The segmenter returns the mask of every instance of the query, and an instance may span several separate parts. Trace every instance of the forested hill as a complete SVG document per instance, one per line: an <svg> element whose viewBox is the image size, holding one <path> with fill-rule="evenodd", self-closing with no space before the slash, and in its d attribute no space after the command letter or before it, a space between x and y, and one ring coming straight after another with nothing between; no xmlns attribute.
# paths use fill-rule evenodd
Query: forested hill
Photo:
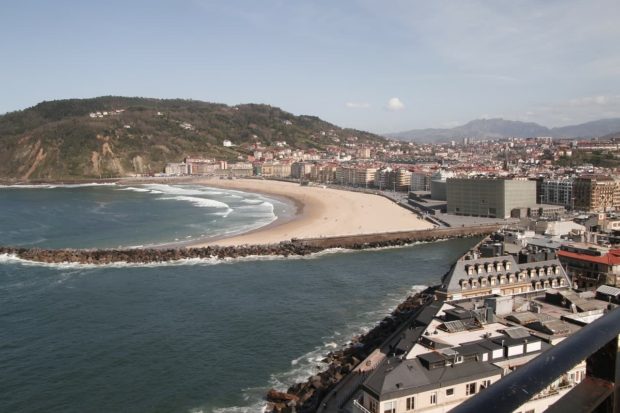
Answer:
<svg viewBox="0 0 620 413"><path fill-rule="evenodd" d="M267 105L251 104L232 106L191 100L114 97L110 96L87 99L74 99L43 102L33 107L0 116L0 178L22 180L60 180L64 179L114 177L162 171L165 163L180 161L187 155L206 156L233 161L250 154L250 144L257 142L264 146L274 145L278 141L285 141L292 148L306 149L313 148L320 149L353 136L358 138L357 142L381 142L384 138L365 132L340 128L313 116L297 116ZM230 140L235 146L228 148L223 146L223 140Z"/></svg>

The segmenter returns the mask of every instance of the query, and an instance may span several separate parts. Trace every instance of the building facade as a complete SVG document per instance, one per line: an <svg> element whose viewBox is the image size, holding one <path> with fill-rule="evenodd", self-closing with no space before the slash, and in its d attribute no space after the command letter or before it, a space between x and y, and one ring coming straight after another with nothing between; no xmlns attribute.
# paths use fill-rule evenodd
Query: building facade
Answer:
<svg viewBox="0 0 620 413"><path fill-rule="evenodd" d="M536 206L536 181L512 179L476 178L447 178L446 195L449 214L499 218L510 218L513 209L530 208Z"/></svg>
<svg viewBox="0 0 620 413"><path fill-rule="evenodd" d="M310 174L310 180L321 183L331 183L335 182L337 166L333 164L312 164Z"/></svg>
<svg viewBox="0 0 620 413"><path fill-rule="evenodd" d="M578 210L597 212L615 210L620 204L620 192L617 184L615 180L608 176L596 175L580 176L574 180L573 190L574 202L574 208Z"/></svg>
<svg viewBox="0 0 620 413"><path fill-rule="evenodd" d="M411 174L407 169L401 168L393 169L389 167L385 168L382 168L376 171L374 181L374 186L382 190L408 191L411 185Z"/></svg>
<svg viewBox="0 0 620 413"><path fill-rule="evenodd" d="M338 166L336 170L335 183L343 185L360 186L373 186L377 169L373 167L353 166Z"/></svg>
<svg viewBox="0 0 620 413"><path fill-rule="evenodd" d="M560 178L558 179L543 179L541 183L540 192L540 198L538 201L543 204L562 205L568 208L573 208L573 179L569 178Z"/></svg>
<svg viewBox="0 0 620 413"><path fill-rule="evenodd" d="M557 253L559 259L566 270L572 281L578 288L587 289L594 289L605 284L620 287L620 249L608 249L588 244L582 246L576 245L564 245Z"/></svg>
<svg viewBox="0 0 620 413"><path fill-rule="evenodd" d="M411 175L411 182L410 191L430 191L431 178L431 174L428 172L413 172Z"/></svg>
<svg viewBox="0 0 620 413"><path fill-rule="evenodd" d="M291 177L296 179L300 179L305 178L311 174L312 164L307 162L293 162L291 165Z"/></svg>

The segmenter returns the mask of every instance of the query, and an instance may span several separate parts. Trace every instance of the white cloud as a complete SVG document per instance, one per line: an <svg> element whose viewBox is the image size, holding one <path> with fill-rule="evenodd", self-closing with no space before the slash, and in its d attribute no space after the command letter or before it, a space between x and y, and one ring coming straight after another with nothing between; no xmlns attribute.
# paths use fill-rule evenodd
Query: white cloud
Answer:
<svg viewBox="0 0 620 413"><path fill-rule="evenodd" d="M387 109L393 111L398 111L404 109L404 104L398 97L394 97L390 99L389 100L387 104Z"/></svg>
<svg viewBox="0 0 620 413"><path fill-rule="evenodd" d="M611 96L599 95L597 96L590 96L578 98L571 99L567 102L571 106L586 106L599 105L603 106L606 105L611 104L615 101L617 101L618 96Z"/></svg>
<svg viewBox="0 0 620 413"><path fill-rule="evenodd" d="M366 102L346 102L345 106L348 108L357 109L363 109L370 108L370 103Z"/></svg>

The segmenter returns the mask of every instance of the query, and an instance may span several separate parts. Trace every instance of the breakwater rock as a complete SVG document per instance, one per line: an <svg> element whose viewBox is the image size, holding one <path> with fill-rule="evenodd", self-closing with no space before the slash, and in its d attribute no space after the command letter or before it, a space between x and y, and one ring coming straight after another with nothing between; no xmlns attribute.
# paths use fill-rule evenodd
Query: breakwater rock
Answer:
<svg viewBox="0 0 620 413"><path fill-rule="evenodd" d="M408 297L393 311L366 334L354 337L346 348L329 353L323 361L328 364L326 369L316 375L309 377L306 382L296 384L288 388L287 392L280 392L272 389L267 393L266 398L268 405L267 411L273 413L285 413L289 412L306 413L315 412L323 398L348 374L354 370L357 365L371 354L375 349L379 347L404 323L411 317L412 313L428 302L428 297L432 296L438 287L429 287L423 291Z"/></svg>
<svg viewBox="0 0 620 413"><path fill-rule="evenodd" d="M181 248L95 249L44 249L38 248L0 247L0 254L12 255L25 260L46 263L72 263L98 265L107 265L117 263L142 264L172 262L193 259L230 259L257 256L304 256L333 248L343 248L357 250L406 245L417 242L485 235L496 230L497 225L471 228L454 228L392 233L309 239L296 239L276 244L228 246L216 246Z"/></svg>
<svg viewBox="0 0 620 413"><path fill-rule="evenodd" d="M312 247L289 242L273 245L253 245L229 247L180 248L166 249L157 249L153 248L137 249L52 249L0 247L0 254L12 255L25 260L46 263L72 263L102 265L118 263L141 264L174 262L192 259L220 259L239 258L253 256L285 256L295 255L302 256L321 251L320 247Z"/></svg>

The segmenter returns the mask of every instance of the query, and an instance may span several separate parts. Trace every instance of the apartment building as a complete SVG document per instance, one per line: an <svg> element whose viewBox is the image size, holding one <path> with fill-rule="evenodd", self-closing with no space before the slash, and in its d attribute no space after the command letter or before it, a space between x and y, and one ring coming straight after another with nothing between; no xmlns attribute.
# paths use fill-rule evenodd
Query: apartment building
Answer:
<svg viewBox="0 0 620 413"><path fill-rule="evenodd" d="M335 182L337 166L334 164L312 164L310 172L310 180L321 183L331 183Z"/></svg>
<svg viewBox="0 0 620 413"><path fill-rule="evenodd" d="M264 162L260 167L260 175L264 177L270 177L283 178L291 176L291 164L287 163L271 162Z"/></svg>
<svg viewBox="0 0 620 413"><path fill-rule="evenodd" d="M185 163L167 163L164 170L165 174L170 175L185 175L189 174L189 166Z"/></svg>
<svg viewBox="0 0 620 413"><path fill-rule="evenodd" d="M605 284L620 287L620 249L610 249L590 244L581 244L576 243L568 245L563 245L557 253L559 259L574 283L580 288L587 289L594 289Z"/></svg>
<svg viewBox="0 0 620 413"><path fill-rule="evenodd" d="M476 308L469 304L435 303L428 307L429 313L427 319L422 318L404 332L392 355L375 368L361 384L361 394L353 403L353 412L358 413L407 413L411 412L442 413L447 412L469 398L482 391L566 337L578 330L579 326L559 319L549 320L549 316L513 310L522 306L521 302L510 301L505 307L488 307ZM542 412L585 378L585 364L583 360L519 408L518 412Z"/></svg>
<svg viewBox="0 0 620 413"><path fill-rule="evenodd" d="M374 167L356 166L338 166L336 170L335 183L343 185L360 186L373 186L377 169Z"/></svg>
<svg viewBox="0 0 620 413"><path fill-rule="evenodd" d="M449 275L448 281L444 285L437 293L438 298L448 301L492 295L505 296L543 291L551 288L558 289L571 287L571 282L558 259L517 264L512 254L498 257L471 259L462 259L456 262Z"/></svg>
<svg viewBox="0 0 620 413"><path fill-rule="evenodd" d="M573 208L573 178L557 178L555 179L543 179L540 184L540 198L536 199L542 204L562 205L568 208Z"/></svg>
<svg viewBox="0 0 620 413"><path fill-rule="evenodd" d="M585 175L575 179L573 187L574 208L578 210L597 212L613 210L617 209L620 205L620 191L617 183L612 177L601 175Z"/></svg>
<svg viewBox="0 0 620 413"><path fill-rule="evenodd" d="M431 179L431 172L413 172L411 175L411 180L410 191L430 191Z"/></svg>
<svg viewBox="0 0 620 413"><path fill-rule="evenodd" d="M385 167L376 171L374 179L374 186L383 190L408 191L411 185L411 174L407 169L399 168L394 169L390 167Z"/></svg>
<svg viewBox="0 0 620 413"><path fill-rule="evenodd" d="M291 165L291 177L297 179L305 178L307 176L311 174L312 164L308 162L293 162Z"/></svg>
<svg viewBox="0 0 620 413"><path fill-rule="evenodd" d="M237 163L232 163L228 165L228 171L231 176L242 177L253 176L253 167L251 163L245 162L235 162Z"/></svg>

